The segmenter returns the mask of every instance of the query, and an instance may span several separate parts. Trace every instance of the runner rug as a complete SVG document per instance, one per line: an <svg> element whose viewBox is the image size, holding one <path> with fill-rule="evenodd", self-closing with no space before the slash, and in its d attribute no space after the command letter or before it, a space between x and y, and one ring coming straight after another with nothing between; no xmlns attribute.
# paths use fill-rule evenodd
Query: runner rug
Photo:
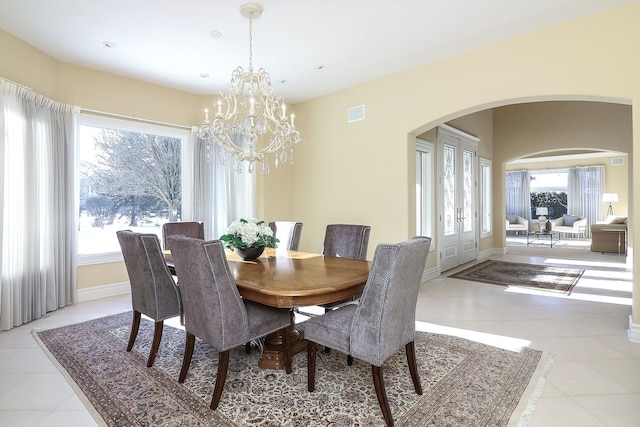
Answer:
<svg viewBox="0 0 640 427"><path fill-rule="evenodd" d="M258 350L246 355L243 346L231 351L228 376L218 409L212 412L209 407L215 381L217 358L215 349L198 340L185 384L177 383L184 346L184 330L166 325L160 349L153 368L145 367L153 332L153 322L143 319L133 352L125 352L130 329L131 312L117 315L45 331L35 331L36 337L69 380L100 425L118 426L383 426L384 422L374 389L370 365L355 359L352 367L346 364L346 356L336 351L318 353L315 393L307 392L306 352L298 353L293 357L293 373L288 375L283 371L263 370L258 367ZM415 394L403 351L398 352L384 364L385 384L394 419L399 426L504 426L517 423L542 381L542 368L546 359L540 351L526 349L518 353L451 336L419 332L415 343L423 396Z"/></svg>
<svg viewBox="0 0 640 427"><path fill-rule="evenodd" d="M480 263L457 273L447 276L454 278L499 285L524 287L569 295L585 271L580 269L521 263L488 260Z"/></svg>

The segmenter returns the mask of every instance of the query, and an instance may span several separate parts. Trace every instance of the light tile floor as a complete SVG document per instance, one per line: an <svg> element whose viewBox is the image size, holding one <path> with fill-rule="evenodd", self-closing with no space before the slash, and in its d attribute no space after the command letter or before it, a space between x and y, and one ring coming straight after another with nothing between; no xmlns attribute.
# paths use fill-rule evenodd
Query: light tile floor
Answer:
<svg viewBox="0 0 640 427"><path fill-rule="evenodd" d="M495 259L574 266L581 263L587 271L570 297L559 297L511 292L502 287L448 278L443 275L423 283L419 297L417 317L432 329L446 328L447 332L468 336L475 331L484 339L490 338L498 345L518 339L533 348L552 353L554 362L546 377L546 382L529 425L533 427L563 426L640 426L640 344L628 342L627 335L631 293L631 275L622 257L610 255L594 256L590 253L556 250L555 244L553 249L509 248L510 254L490 257ZM71 387L31 336L34 328L46 329L130 310L130 299L127 295L86 302L59 310L47 317L0 334L0 426L89 426L96 425Z"/></svg>

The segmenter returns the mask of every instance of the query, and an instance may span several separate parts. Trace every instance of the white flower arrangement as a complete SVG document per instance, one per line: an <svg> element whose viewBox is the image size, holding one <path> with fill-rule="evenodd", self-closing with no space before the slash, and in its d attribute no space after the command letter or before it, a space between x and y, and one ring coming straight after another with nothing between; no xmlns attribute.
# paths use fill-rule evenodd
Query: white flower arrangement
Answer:
<svg viewBox="0 0 640 427"><path fill-rule="evenodd" d="M242 219L234 221L229 226L226 234L220 237L220 240L224 242L226 247L231 250L237 248L242 249L262 247L260 246L275 248L278 241L274 236L272 229L262 220L252 219Z"/></svg>

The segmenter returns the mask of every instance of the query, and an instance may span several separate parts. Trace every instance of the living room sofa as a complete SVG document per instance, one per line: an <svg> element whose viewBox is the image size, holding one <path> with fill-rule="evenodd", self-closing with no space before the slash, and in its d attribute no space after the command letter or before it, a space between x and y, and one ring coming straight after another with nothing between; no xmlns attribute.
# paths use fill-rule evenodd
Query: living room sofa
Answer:
<svg viewBox="0 0 640 427"><path fill-rule="evenodd" d="M552 230L562 233L568 233L577 235L577 238L584 237L587 229L587 218L582 218L578 216L565 214L561 217L556 219L550 220L552 226Z"/></svg>
<svg viewBox="0 0 640 427"><path fill-rule="evenodd" d="M591 244L591 251L595 252L610 253L615 253L626 254L627 242L627 230L628 218L620 216L610 215L603 221L599 221L595 224L592 224L590 228L592 241Z"/></svg>
<svg viewBox="0 0 640 427"><path fill-rule="evenodd" d="M518 235L520 231L524 231L525 233L529 231L529 221L526 219L520 216L512 214L506 214L506 231L515 231Z"/></svg>

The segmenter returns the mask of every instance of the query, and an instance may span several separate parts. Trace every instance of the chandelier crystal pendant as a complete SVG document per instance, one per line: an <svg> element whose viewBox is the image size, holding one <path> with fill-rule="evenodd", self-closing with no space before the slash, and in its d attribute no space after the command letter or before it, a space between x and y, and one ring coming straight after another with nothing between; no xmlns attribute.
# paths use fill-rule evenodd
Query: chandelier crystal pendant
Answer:
<svg viewBox="0 0 640 427"><path fill-rule="evenodd" d="M247 72L240 66L233 70L227 93L219 93L214 96L212 112L205 108L205 119L199 130L199 137L211 143L218 145L233 155L237 172L242 174L244 161L249 163L248 170L251 174L255 170L257 162L261 163L261 173L270 173L269 156L273 154L275 168L281 163L294 163L293 145L302 141L299 130L295 127L294 114L287 115L284 99L274 95L269 75L262 67L254 73L252 53L252 20L262 15L262 8L259 4L248 3L240 6L240 13L249 19L249 63ZM220 151L220 160L224 164L224 152ZM209 115L214 116L211 121Z"/></svg>

